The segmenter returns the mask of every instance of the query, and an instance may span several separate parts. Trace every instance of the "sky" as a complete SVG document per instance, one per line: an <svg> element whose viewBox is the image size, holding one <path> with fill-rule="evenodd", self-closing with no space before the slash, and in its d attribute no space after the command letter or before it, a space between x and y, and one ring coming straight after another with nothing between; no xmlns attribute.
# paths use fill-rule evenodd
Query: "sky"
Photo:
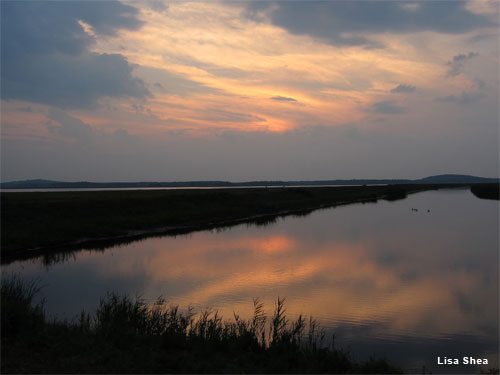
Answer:
<svg viewBox="0 0 500 375"><path fill-rule="evenodd" d="M39 178L66 181L304 180L366 178L419 178L448 172L489 177L499 177L499 1L204 1L11 1L1 0L1 180L8 181Z"/></svg>

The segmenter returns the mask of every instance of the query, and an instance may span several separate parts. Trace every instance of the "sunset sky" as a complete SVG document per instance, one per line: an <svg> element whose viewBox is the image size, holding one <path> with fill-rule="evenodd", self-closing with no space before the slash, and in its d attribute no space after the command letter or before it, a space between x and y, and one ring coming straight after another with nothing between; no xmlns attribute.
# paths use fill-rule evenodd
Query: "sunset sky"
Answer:
<svg viewBox="0 0 500 375"><path fill-rule="evenodd" d="M289 180L360 178L418 178L441 173L456 173L492 177L499 176L499 1L474 1L376 2L340 1L211 1L207 2L111 1L1 1L1 181L39 178L72 181Z"/></svg>

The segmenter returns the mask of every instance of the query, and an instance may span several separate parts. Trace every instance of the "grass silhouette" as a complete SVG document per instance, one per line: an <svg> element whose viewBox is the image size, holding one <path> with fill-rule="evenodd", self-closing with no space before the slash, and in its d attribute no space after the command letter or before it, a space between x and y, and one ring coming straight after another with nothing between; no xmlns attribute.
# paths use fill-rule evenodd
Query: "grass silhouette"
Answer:
<svg viewBox="0 0 500 375"><path fill-rule="evenodd" d="M285 299L278 298L272 316L268 319L262 301L254 299L254 313L252 318L243 320L235 313L232 320L225 320L217 311L205 310L196 314L191 308L183 312L176 306L169 306L160 298L150 306L140 299L133 299L112 293L103 298L94 315L83 311L77 320L72 322L46 319L42 303L34 304L34 298L39 291L35 283L22 281L17 275L2 279L1 294L2 352L1 373L402 373L401 369L388 363L385 359L373 359L363 362L354 361L348 352L323 345L324 332L312 318L306 319L302 316L291 322L286 318Z"/></svg>

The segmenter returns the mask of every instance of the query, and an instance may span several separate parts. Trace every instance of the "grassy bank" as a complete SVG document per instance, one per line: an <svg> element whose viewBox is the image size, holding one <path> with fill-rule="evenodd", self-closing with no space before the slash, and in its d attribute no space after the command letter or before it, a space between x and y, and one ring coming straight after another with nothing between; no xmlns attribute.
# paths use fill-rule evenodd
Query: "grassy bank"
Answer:
<svg viewBox="0 0 500 375"><path fill-rule="evenodd" d="M37 291L36 285L21 282L17 277L2 280L1 293L1 355L1 373L401 373L401 369L382 359L357 362L345 351L321 345L324 336L314 320L301 317L290 323L285 314L285 308L282 300L277 301L273 315L268 318L264 313L263 306L258 300L254 300L254 317L245 321L236 316L229 322L215 312L205 311L198 314L188 311L182 312L176 307L167 307L161 299L153 307L131 298L110 295L102 301L95 314L82 313L79 321L70 323L46 319L42 304L34 305L34 298Z"/></svg>
<svg viewBox="0 0 500 375"><path fill-rule="evenodd" d="M268 220L278 215L309 212L314 209L356 202L368 202L383 199L393 200L405 198L408 193L451 186L449 185L395 185L385 186L324 187L289 188L178 190L65 192L1 193L1 235L2 262L65 250L74 250L87 246L109 245L114 241L125 238L132 239L155 233L176 233L234 224L254 220Z"/></svg>

